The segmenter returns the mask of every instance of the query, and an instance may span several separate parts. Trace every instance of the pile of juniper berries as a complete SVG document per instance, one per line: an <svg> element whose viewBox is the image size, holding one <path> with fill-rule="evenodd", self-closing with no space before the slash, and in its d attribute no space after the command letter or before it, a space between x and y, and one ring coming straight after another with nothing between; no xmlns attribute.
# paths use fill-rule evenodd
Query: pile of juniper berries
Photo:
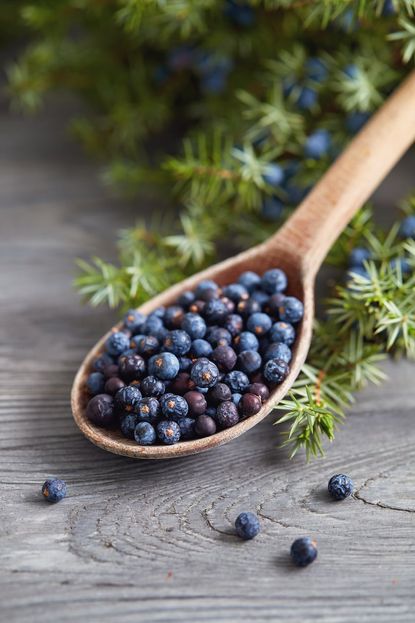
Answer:
<svg viewBox="0 0 415 623"><path fill-rule="evenodd" d="M275 268L265 272L262 276L250 271L242 273L237 282L221 287L211 280L201 281L194 291L184 292L174 305L157 309L147 316L134 309L127 312L121 329L113 331L106 341L104 353L95 359L86 385L90 398L85 415L96 425L120 429L123 435L141 445L151 445L155 443L172 444L185 440L212 435L216 432L233 426L243 419L258 413L274 387L286 378L292 356L291 350L296 338L296 327L303 317L303 304L297 298L286 295L287 277L282 270Z"/></svg>

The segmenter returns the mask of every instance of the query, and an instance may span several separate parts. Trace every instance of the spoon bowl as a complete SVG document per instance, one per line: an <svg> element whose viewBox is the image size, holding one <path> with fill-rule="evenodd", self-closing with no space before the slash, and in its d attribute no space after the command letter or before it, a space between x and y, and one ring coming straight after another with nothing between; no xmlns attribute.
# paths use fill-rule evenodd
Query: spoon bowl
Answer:
<svg viewBox="0 0 415 623"><path fill-rule="evenodd" d="M289 373L284 382L277 386L259 412L230 428L221 431L211 436L170 445L139 446L135 441L126 439L118 430L99 428L86 418L86 407L90 397L86 389L86 381L91 370L93 360L103 352L106 339L111 334L111 330L98 342L88 354L80 367L75 379L72 392L72 409L75 422L87 438L98 446L114 453L136 458L157 459L178 457L198 453L228 442L245 432L262 420L285 395L299 373L307 354L311 338L314 312L313 283L298 272L298 259L291 254L281 240L281 244L273 240L272 253L269 242L255 247L232 258L217 264L179 283L142 305L138 310L145 314L149 314L158 307L173 304L183 291L194 289L202 279L212 279L220 285L224 285L234 282L243 271L255 269L260 273L277 266L286 272L289 282L287 294L295 296L304 303L304 316L298 330Z"/></svg>
<svg viewBox="0 0 415 623"><path fill-rule="evenodd" d="M202 279L212 279L222 286L234 282L243 271L252 270L261 274L268 269L278 267L286 272L288 279L288 294L299 298L304 303L304 317L299 325L289 373L285 380L273 390L268 400L257 414L249 417L230 428L218 432L211 436L170 445L141 446L125 437L118 431L97 427L86 418L86 408L89 398L86 388L86 383L94 358L103 352L105 341L111 332L107 333L86 356L74 380L71 399L73 415L76 423L85 436L96 445L113 453L141 459L171 458L195 454L226 443L242 434L264 419L286 394L297 377L306 358L311 341L314 312L314 286L316 273L331 246L355 213L367 199L415 139L415 71L388 100L336 161L280 230L266 242L215 265L183 281L150 300L138 309L147 315L159 306L172 304L183 291L193 289Z"/></svg>

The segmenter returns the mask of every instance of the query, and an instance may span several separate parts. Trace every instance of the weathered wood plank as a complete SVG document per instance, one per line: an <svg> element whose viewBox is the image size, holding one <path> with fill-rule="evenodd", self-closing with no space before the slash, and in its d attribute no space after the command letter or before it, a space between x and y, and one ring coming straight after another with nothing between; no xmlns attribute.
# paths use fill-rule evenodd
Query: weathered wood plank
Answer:
<svg viewBox="0 0 415 623"><path fill-rule="evenodd" d="M406 623L413 620L415 571L415 490L414 469L415 446L413 365L406 363L386 365L391 380L381 388L365 389L326 458L306 466L301 457L289 462L285 452L275 450L277 437L270 418L233 443L203 455L167 462L138 462L104 453L81 437L70 416L69 393L73 375L84 353L115 317L106 311L82 308L71 286L74 257L94 252L111 256L112 230L133 221L137 207L108 197L97 179L96 171L64 137L61 118L53 112L37 120L21 121L0 113L0 129L4 140L0 158L0 598L1 620L22 622L128 621L226 622L245 621ZM319 560L302 572L291 568L287 554L292 539L306 533L318 538ZM234 518L241 509L256 509L262 520L262 533L254 542L242 543L231 534ZM355 498L339 504L328 500L324 489L329 476L342 469L354 477L358 489ZM39 496L40 485L49 474L66 478L71 493L63 503L49 507ZM406 190L412 180L413 160L406 159L389 186Z"/></svg>

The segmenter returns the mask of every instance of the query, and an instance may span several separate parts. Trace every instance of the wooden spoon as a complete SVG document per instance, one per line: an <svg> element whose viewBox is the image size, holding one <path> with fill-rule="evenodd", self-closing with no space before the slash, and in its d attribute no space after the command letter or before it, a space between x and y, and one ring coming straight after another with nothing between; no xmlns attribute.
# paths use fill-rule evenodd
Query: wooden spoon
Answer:
<svg viewBox="0 0 415 623"><path fill-rule="evenodd" d="M289 374L283 383L274 390L260 412L227 429L208 437L166 445L141 446L123 437L120 432L97 427L86 418L86 406L89 398L86 389L86 381L91 369L93 359L103 351L104 343L110 332L101 339L86 356L74 380L71 399L74 419L80 429L89 440L100 447L111 452L135 458L157 459L184 456L204 451L232 440L248 430L262 420L286 394L297 377L306 358L311 339L314 313L314 290L315 276L327 252L346 225L415 139L415 71L404 82L354 139L279 231L266 242L200 272L168 289L139 307L146 315L159 306L172 304L183 291L193 289L203 279L212 279L223 285L234 282L244 270L252 270L261 273L272 267L279 267L287 273L290 293L303 301L305 311L303 320L299 328Z"/></svg>

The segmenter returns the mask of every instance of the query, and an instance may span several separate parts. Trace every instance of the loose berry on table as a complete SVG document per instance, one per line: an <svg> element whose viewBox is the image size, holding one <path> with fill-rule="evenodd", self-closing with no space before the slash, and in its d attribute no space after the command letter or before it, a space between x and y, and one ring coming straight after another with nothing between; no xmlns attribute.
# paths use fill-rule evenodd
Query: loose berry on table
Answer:
<svg viewBox="0 0 415 623"><path fill-rule="evenodd" d="M250 540L254 538L259 534L260 530L260 523L257 515L251 512L241 512L238 516L235 522L235 527L237 535L241 538L245 540Z"/></svg>
<svg viewBox="0 0 415 623"><path fill-rule="evenodd" d="M67 486L64 480L58 479L49 479L44 482L42 488L42 493L44 497L48 502L55 503L60 501L66 497L67 491Z"/></svg>
<svg viewBox="0 0 415 623"><path fill-rule="evenodd" d="M317 546L316 542L309 537L304 537L296 539L292 544L290 552L292 560L296 566L301 567L307 566L313 562L317 557Z"/></svg>
<svg viewBox="0 0 415 623"><path fill-rule="evenodd" d="M328 484L328 491L330 496L337 501L343 500L348 497L353 493L354 485L353 481L349 476L342 474L338 474L331 477Z"/></svg>

